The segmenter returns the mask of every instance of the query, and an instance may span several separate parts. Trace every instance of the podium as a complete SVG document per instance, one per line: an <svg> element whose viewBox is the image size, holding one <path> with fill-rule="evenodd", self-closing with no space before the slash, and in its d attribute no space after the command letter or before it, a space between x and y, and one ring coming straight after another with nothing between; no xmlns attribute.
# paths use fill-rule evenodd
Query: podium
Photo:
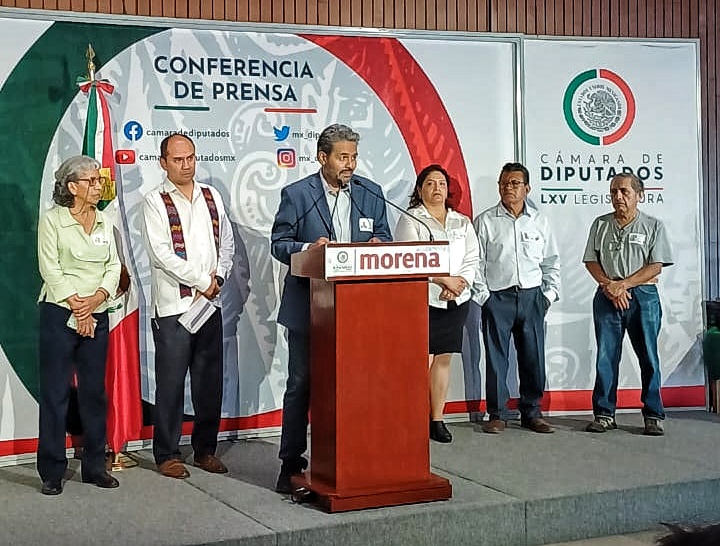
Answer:
<svg viewBox="0 0 720 546"><path fill-rule="evenodd" d="M293 486L307 488L323 509L333 512L449 499L453 492L449 480L430 473L429 433L428 304L427 277L447 275L449 270L448 242L404 243L331 243L295 254L291 258L292 275L311 278L311 471L293 478Z"/></svg>

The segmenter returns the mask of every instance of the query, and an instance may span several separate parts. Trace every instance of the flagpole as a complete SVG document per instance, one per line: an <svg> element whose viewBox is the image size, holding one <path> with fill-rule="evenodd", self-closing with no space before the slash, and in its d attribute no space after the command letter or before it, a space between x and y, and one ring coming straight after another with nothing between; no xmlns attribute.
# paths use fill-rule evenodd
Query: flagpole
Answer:
<svg viewBox="0 0 720 546"><path fill-rule="evenodd" d="M90 43L89 43L86 51L86 55L88 71L88 80L92 82L95 80L95 65L94 63L95 53Z"/></svg>
<svg viewBox="0 0 720 546"><path fill-rule="evenodd" d="M121 471L130 468L135 467L139 465L138 461L127 452L122 452L116 453L110 452L112 456L111 458L110 467L110 471Z"/></svg>
<svg viewBox="0 0 720 546"><path fill-rule="evenodd" d="M128 432L127 424L131 422L137 425L137 434L142 425L140 404L139 353L138 345L137 318L138 308L127 313L130 298L134 301L137 287L126 286L113 299L125 298L120 305L120 322L114 322L110 316L110 334L106 383L110 382L108 398L112 405L108 418L108 456L106 463L112 471L117 471L138 466L138 461L120 450L127 446ZM115 168L112 140L112 120L107 99L114 91L109 81L96 79L95 51L89 42L85 55L87 62L87 81L78 83L90 99L83 146L83 153L94 156L101 164L101 172L108 175L108 187L103 189L103 194L98 209L103 210L117 197L115 212L110 215L114 217L114 230L123 263L133 259L122 244L122 235L129 235L124 220L124 205L121 192L116 191L116 181L119 182L119 174ZM137 399L128 400L127 394L136 390ZM122 340L118 343L119 336L128 336Z"/></svg>

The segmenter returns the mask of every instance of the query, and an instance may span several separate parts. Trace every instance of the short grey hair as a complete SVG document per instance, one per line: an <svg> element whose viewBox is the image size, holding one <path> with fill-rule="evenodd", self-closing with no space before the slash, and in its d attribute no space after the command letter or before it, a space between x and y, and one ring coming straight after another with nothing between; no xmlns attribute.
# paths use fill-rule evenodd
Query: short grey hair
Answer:
<svg viewBox="0 0 720 546"><path fill-rule="evenodd" d="M353 142L357 144L360 140L360 135L351 128L342 124L333 124L324 129L318 138L317 147L317 153L323 152L326 154L330 154L335 143L344 141Z"/></svg>
<svg viewBox="0 0 720 546"><path fill-rule="evenodd" d="M617 174L611 179L611 183L617 180L621 180L626 179L630 181L631 186L635 192L639 194L644 192L644 183L634 174L630 172L622 172Z"/></svg>
<svg viewBox="0 0 720 546"><path fill-rule="evenodd" d="M93 170L100 169L101 165L98 161L91 157L83 155L78 155L66 159L54 173L55 180L52 198L57 205L65 207L72 207L74 204L74 197L68 188L68 183L75 181L88 171Z"/></svg>

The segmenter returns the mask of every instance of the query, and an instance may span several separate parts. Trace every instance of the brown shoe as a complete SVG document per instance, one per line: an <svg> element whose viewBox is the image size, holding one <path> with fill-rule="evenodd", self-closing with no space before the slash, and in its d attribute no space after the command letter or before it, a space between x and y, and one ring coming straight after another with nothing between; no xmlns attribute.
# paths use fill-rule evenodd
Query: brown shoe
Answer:
<svg viewBox="0 0 720 546"><path fill-rule="evenodd" d="M208 454L206 455L196 456L194 460L194 466L199 467L207 472L221 474L229 472L227 468L214 454Z"/></svg>
<svg viewBox="0 0 720 546"><path fill-rule="evenodd" d="M158 469L161 474L167 477L178 479L184 479L190 476L190 474L183 463L176 459L170 459L158 465Z"/></svg>
<svg viewBox="0 0 720 546"><path fill-rule="evenodd" d="M534 418L527 421L521 421L521 426L530 430L537 433L554 433L555 431L553 427L546 421L542 418Z"/></svg>
<svg viewBox="0 0 720 546"><path fill-rule="evenodd" d="M506 421L499 419L491 419L481 427L483 432L493 434L498 434L504 431L506 427Z"/></svg>

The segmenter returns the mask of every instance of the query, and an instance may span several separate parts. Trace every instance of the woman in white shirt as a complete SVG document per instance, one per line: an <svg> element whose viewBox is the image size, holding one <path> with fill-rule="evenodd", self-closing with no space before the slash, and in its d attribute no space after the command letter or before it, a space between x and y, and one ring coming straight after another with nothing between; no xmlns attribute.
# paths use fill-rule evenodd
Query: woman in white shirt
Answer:
<svg viewBox="0 0 720 546"><path fill-rule="evenodd" d="M430 377L430 438L437 441L447 443L452 441L452 436L442 421L449 383L450 364L452 353L461 353L463 325L467 316L470 290L479 266L479 249L477 237L469 218L449 208L447 203L450 189L450 177L442 166L435 164L426 167L419 173L408 208L409 214L401 216L395 232L395 241L428 241L432 232L432 239L438 241L449 241L450 263L450 276L431 278L429 284L429 355Z"/></svg>

